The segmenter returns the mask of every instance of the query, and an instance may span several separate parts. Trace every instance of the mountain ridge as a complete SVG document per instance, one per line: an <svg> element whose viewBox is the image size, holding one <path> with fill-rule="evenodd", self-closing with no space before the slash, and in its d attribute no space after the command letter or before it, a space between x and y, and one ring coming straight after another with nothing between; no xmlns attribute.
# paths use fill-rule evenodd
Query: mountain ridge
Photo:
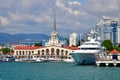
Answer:
<svg viewBox="0 0 120 80"><path fill-rule="evenodd" d="M12 43L17 43L23 41L23 42L26 41L32 41L37 42L43 40L47 40L51 37L45 34L38 33L34 34L36 33L32 34L23 34L25 33L18 34L14 34L4 33L0 33L0 46L1 44ZM65 39L66 38L60 35L57 37L61 40Z"/></svg>
<svg viewBox="0 0 120 80"><path fill-rule="evenodd" d="M0 33L0 44L11 43L15 43L19 41L24 41L29 39L30 40L37 41L38 40L47 39L50 37L48 35L44 34L37 34L39 33L35 34L14 34L4 33Z"/></svg>

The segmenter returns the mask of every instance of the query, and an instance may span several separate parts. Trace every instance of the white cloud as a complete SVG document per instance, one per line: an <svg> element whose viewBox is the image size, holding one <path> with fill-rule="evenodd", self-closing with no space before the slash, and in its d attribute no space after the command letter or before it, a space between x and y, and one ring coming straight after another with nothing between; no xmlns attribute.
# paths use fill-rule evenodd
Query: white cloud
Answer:
<svg viewBox="0 0 120 80"><path fill-rule="evenodd" d="M116 15L119 10L120 6L119 4L120 2L119 0L86 0L86 2L84 6L87 12L88 10L88 13L91 13L95 15L101 15L105 14L110 15Z"/></svg>
<svg viewBox="0 0 120 80"><path fill-rule="evenodd" d="M16 20L14 21L18 20L21 20L22 18L20 14L19 13L15 13L9 12L9 18L10 16L11 20Z"/></svg>
<svg viewBox="0 0 120 80"><path fill-rule="evenodd" d="M0 24L3 26L8 26L9 25L9 21L8 18L4 17L1 16L0 19Z"/></svg>
<svg viewBox="0 0 120 80"><path fill-rule="evenodd" d="M81 5L81 3L77 1L72 1L74 2L68 2L69 5Z"/></svg>
<svg viewBox="0 0 120 80"><path fill-rule="evenodd" d="M28 14L24 13L24 14L19 13L15 13L9 12L9 16L12 22L12 24L18 23L22 23L21 24L27 21L31 21L39 23L42 23L47 21L51 21L51 16L44 14L34 15L36 14Z"/></svg>
<svg viewBox="0 0 120 80"><path fill-rule="evenodd" d="M56 2L56 6L63 8L65 8L64 4L60 1L62 0L57 0Z"/></svg>
<svg viewBox="0 0 120 80"><path fill-rule="evenodd" d="M35 16L34 15L33 20L40 23L48 21L52 20L51 19L51 17L49 16L44 16L38 17L40 16Z"/></svg>
<svg viewBox="0 0 120 80"><path fill-rule="evenodd" d="M56 2L56 6L60 8L65 11L66 11L70 14L75 15L82 15L80 14L85 15L83 13L78 10L72 8L72 5L78 5L80 7L81 4L77 1L71 2L66 3L66 6L64 2L63 4L61 0L57 0ZM68 5L69 3L69 7Z"/></svg>
<svg viewBox="0 0 120 80"><path fill-rule="evenodd" d="M47 33L50 33L52 31L54 15L54 9L56 9L56 13L57 27L58 32L63 32L63 34L66 33L68 34L72 32L76 32L80 33L81 32L85 32L92 27L96 24L98 18L100 18L103 16L115 17L119 18L120 16L120 0L85 0L84 2L80 2L80 0L7 0L0 0L0 22L2 26L7 26L3 29L2 27L1 31L12 33L15 33L15 29L16 31L16 33L37 33L41 32L49 34ZM74 30L73 28L74 26ZM84 31L85 29L86 31ZM10 27L7 27L8 26Z"/></svg>

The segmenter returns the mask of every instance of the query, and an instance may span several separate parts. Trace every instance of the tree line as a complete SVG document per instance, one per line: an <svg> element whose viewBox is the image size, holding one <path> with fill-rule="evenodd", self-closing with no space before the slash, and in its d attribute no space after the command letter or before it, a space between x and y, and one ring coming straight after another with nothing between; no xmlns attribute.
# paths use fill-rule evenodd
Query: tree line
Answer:
<svg viewBox="0 0 120 80"><path fill-rule="evenodd" d="M120 46L118 45L113 45L111 41L112 40L104 40L102 43L102 47L103 45L106 49L106 50L110 52L111 51L114 49L117 49L115 50L120 51Z"/></svg>

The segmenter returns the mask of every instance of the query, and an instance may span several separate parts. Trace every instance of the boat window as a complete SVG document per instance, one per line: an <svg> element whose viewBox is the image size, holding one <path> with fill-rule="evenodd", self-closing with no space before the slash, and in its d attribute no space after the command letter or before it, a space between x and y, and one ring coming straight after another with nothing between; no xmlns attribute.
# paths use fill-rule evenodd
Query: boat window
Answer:
<svg viewBox="0 0 120 80"><path fill-rule="evenodd" d="M81 48L81 50L100 50L100 48Z"/></svg>
<svg viewBox="0 0 120 80"><path fill-rule="evenodd" d="M98 45L98 43L85 43L82 45Z"/></svg>

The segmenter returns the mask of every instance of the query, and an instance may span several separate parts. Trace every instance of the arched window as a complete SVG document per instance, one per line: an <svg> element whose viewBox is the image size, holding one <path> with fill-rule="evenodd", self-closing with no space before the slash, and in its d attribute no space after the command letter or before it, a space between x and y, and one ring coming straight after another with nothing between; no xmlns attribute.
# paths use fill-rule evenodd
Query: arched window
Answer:
<svg viewBox="0 0 120 80"><path fill-rule="evenodd" d="M40 55L40 51L38 49L38 55Z"/></svg>
<svg viewBox="0 0 120 80"><path fill-rule="evenodd" d="M46 54L49 55L49 49L46 49Z"/></svg>
<svg viewBox="0 0 120 80"><path fill-rule="evenodd" d="M19 51L19 55L21 55L21 51Z"/></svg>
<svg viewBox="0 0 120 80"><path fill-rule="evenodd" d="M61 50L61 55L64 55L64 50Z"/></svg>
<svg viewBox="0 0 120 80"><path fill-rule="evenodd" d="M16 51L16 55L18 55L18 51Z"/></svg>
<svg viewBox="0 0 120 80"><path fill-rule="evenodd" d="M35 51L32 51L32 55L34 52Z"/></svg>
<svg viewBox="0 0 120 80"><path fill-rule="evenodd" d="M54 48L51 48L51 55L54 55Z"/></svg>
<svg viewBox="0 0 120 80"><path fill-rule="evenodd" d="M31 51L29 51L29 55L31 55Z"/></svg>
<svg viewBox="0 0 120 80"><path fill-rule="evenodd" d="M60 52L58 48L56 51L56 55L59 55L59 51Z"/></svg>
<svg viewBox="0 0 120 80"><path fill-rule="evenodd" d="M65 51L65 55L68 55L68 51Z"/></svg>
<svg viewBox="0 0 120 80"><path fill-rule="evenodd" d="M22 51L22 52L24 56L24 51Z"/></svg>
<svg viewBox="0 0 120 80"><path fill-rule="evenodd" d="M44 50L42 50L42 55L44 55Z"/></svg>

